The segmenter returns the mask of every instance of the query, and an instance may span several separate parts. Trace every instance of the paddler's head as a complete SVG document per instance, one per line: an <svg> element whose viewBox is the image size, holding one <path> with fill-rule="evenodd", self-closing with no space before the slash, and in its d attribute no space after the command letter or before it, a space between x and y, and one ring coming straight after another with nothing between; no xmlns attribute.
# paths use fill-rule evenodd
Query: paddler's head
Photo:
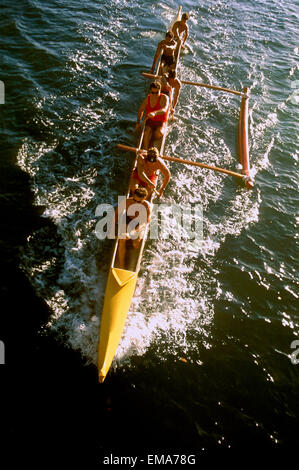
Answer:
<svg viewBox="0 0 299 470"><path fill-rule="evenodd" d="M161 85L158 81L154 81L156 82L151 83L150 88L150 94L157 95L159 95L161 91Z"/></svg>
<svg viewBox="0 0 299 470"><path fill-rule="evenodd" d="M147 197L148 196L148 192L146 188L142 187L137 187L139 188L136 188L133 194L133 200L138 203L142 203Z"/></svg>
<svg viewBox="0 0 299 470"><path fill-rule="evenodd" d="M155 147L150 147L147 153L146 160L151 163L152 163L156 162L159 156L159 152L157 148Z"/></svg>
<svg viewBox="0 0 299 470"><path fill-rule="evenodd" d="M175 70L170 70L168 74L168 79L175 79L177 75L177 74Z"/></svg>
<svg viewBox="0 0 299 470"><path fill-rule="evenodd" d="M190 17L188 13L183 13L181 18L185 23L189 18Z"/></svg>
<svg viewBox="0 0 299 470"><path fill-rule="evenodd" d="M171 32L173 31L167 31L166 36L165 34L165 38L166 42L171 42L173 40L174 36L175 35Z"/></svg>

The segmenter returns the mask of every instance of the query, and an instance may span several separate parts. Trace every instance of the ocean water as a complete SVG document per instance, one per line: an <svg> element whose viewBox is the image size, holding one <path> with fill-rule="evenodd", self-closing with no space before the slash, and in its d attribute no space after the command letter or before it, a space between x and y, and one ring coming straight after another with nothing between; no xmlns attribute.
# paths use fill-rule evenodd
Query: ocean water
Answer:
<svg viewBox="0 0 299 470"><path fill-rule="evenodd" d="M41 453L44 459L91 462L99 467L110 454L139 456L146 462L147 453L196 455L197 464L217 458L257 458L258 452L270 462L279 452L287 460L298 441L298 401L299 367L296 354L299 344L297 233L298 209L298 2L287 1L185 1L180 3L190 14L190 35L179 69L180 78L236 89L249 86L249 131L250 161L256 186L249 193L232 178L211 171L170 164L172 177L162 203L203 207L203 241L196 247L182 239L148 240L136 292L112 369L103 385L97 384L96 353L101 308L113 244L95 237L96 207L103 203L115 204L127 188L132 157L115 149L117 143L136 145L135 123L138 109L149 84L140 74L150 69L157 44L176 13L179 4L173 1L79 0L1 1L1 78L5 88L5 103L1 105L1 241L3 309L0 339L5 344L5 365L1 365L4 382L4 399L8 402L4 433L11 446L24 449L22 454L10 453L10 459L34 462ZM240 100L237 96L186 85L182 88L175 119L170 128L165 149L167 154L237 170L237 130Z"/></svg>

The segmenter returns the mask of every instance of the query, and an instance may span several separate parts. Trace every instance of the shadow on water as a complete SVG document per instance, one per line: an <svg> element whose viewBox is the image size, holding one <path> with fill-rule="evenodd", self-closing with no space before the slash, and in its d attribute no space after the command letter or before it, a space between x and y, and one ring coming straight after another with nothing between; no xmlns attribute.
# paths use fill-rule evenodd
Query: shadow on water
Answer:
<svg viewBox="0 0 299 470"><path fill-rule="evenodd" d="M49 245L59 243L59 237L56 226L48 219L41 217L44 208L33 205L34 198L29 185L29 176L13 164L17 150L1 146L6 153L7 164L2 166L0 175L1 193L1 240L0 244L1 256L1 340L5 346L5 365L1 365L2 397L3 408L1 430L2 458L8 457L11 464L28 460L33 464L47 454L47 460L67 459L70 463L74 457L68 445L77 443L84 446L90 445L94 439L93 412L94 404L105 413L106 405L105 394L96 388L96 372L94 367L82 367L82 360L80 354L63 344L43 329L52 312L46 302L36 295L30 282L20 268L20 254L28 236L41 229L46 229L49 236ZM53 440L57 441L49 455L49 442ZM79 435L78 427L89 431ZM82 414L82 402L85 408Z"/></svg>

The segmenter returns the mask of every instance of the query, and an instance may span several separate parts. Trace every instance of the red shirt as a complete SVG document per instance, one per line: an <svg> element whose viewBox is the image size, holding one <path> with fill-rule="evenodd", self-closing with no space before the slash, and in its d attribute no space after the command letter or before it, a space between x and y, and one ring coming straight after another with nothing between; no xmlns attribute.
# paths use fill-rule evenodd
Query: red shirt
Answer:
<svg viewBox="0 0 299 470"><path fill-rule="evenodd" d="M161 101L162 94L160 94L160 95L155 106L153 107L151 107L150 102L150 93L148 96L148 100L146 108L146 116L148 116L148 114L154 111L157 111L161 109L160 101ZM154 117L150 118L151 121L160 122L166 122L168 119L168 109L166 112L162 114L156 115Z"/></svg>

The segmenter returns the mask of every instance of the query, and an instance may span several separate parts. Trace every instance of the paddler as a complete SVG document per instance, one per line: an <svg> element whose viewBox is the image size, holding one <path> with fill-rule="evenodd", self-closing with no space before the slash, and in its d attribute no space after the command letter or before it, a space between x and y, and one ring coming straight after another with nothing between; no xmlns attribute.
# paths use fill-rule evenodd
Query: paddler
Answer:
<svg viewBox="0 0 299 470"><path fill-rule="evenodd" d="M151 210L149 202L146 199L148 195L147 189L143 187L137 187L134 191L132 196L126 199L126 210L125 215L126 217L125 224L123 224L124 231L120 234L118 234L119 238L119 245L118 252L120 268L125 269L126 242L131 241L134 249L138 249L142 240L144 234L144 230L147 224L150 220L150 216ZM137 216L139 220L132 230L128 226ZM120 207L116 208L114 221L118 221L119 211L124 210Z"/></svg>
<svg viewBox="0 0 299 470"><path fill-rule="evenodd" d="M172 87L174 91L172 103L170 105L170 112L171 116L173 116L175 108L175 107L177 103L181 88L181 83L179 79L177 78L177 74L175 70L171 70L167 73L163 73L162 77L161 78L161 93L167 94L171 99L171 93Z"/></svg>
<svg viewBox="0 0 299 470"><path fill-rule="evenodd" d="M181 34L184 33L184 37L182 43L182 48L186 47L184 46L189 34L189 30L188 26L186 22L187 22L189 18L189 14L187 13L183 13L181 19L181 20L175 22L172 27L172 31L174 35L174 39L177 41L180 40Z"/></svg>
<svg viewBox="0 0 299 470"><path fill-rule="evenodd" d="M154 58L153 63L151 70L151 73L153 73L157 62L161 55L161 66L166 68L170 67L175 64L175 53L178 46L177 42L174 40L174 36L173 32L169 31L165 34L165 39L159 42Z"/></svg>
<svg viewBox="0 0 299 470"><path fill-rule="evenodd" d="M137 150L137 164L132 173L130 183L130 188L133 193L137 187L146 187L148 192L149 198L155 189L158 193L159 197L161 197L170 179L170 172L168 168L164 162L159 156L159 152L157 148L153 147L147 151L143 150ZM163 182L159 190L156 190L157 172L160 171L163 176Z"/></svg>
<svg viewBox="0 0 299 470"><path fill-rule="evenodd" d="M164 94L161 94L161 84L157 81L150 84L150 92L144 100L139 108L136 125L136 129L139 128L141 119L144 113L146 114L146 119L143 143L143 148L147 150L152 139L155 140L161 139L165 135L169 109L169 97Z"/></svg>

